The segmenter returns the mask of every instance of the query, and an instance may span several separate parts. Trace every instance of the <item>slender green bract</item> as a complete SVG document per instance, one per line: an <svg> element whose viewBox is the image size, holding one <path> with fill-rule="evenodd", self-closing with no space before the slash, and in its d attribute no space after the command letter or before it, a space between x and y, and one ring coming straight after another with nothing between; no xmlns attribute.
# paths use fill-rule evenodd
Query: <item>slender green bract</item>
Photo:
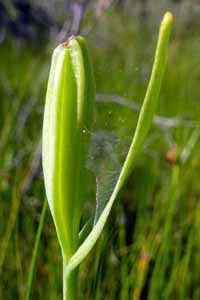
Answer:
<svg viewBox="0 0 200 300"><path fill-rule="evenodd" d="M54 221L63 256L63 291L65 300L76 300L76 289L78 266L91 250L101 233L111 210L113 204L120 190L130 173L139 154L151 124L153 116L158 100L167 59L169 37L173 19L172 14L168 12L165 15L161 24L160 29L155 57L151 76L142 108L139 117L132 143L115 187L111 196L97 222L79 247L79 229L82 212L84 190L85 186L84 181L84 167L89 144L89 137L87 133L91 130L93 113L94 97L94 83L91 64L89 58L87 47L83 38L79 37L72 37L65 43L57 47L54 51L50 73L45 107L43 131L43 168L46 192L50 208Z"/></svg>

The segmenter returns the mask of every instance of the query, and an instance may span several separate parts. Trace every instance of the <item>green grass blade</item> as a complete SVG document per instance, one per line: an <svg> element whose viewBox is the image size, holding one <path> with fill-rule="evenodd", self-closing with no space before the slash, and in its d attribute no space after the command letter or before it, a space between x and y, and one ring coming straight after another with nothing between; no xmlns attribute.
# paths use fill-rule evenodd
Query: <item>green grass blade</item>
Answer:
<svg viewBox="0 0 200 300"><path fill-rule="evenodd" d="M27 283L25 295L25 300L29 300L30 298L31 290L33 279L34 272L36 261L38 250L40 240L42 232L42 230L44 226L44 222L47 209L47 201L46 198L43 204L40 220L36 235L34 246L31 259L30 268L29 270Z"/></svg>
<svg viewBox="0 0 200 300"><path fill-rule="evenodd" d="M165 69L167 59L169 38L173 19L171 13L166 13L161 24L158 40L154 63L150 80L147 91L141 111L139 117L134 137L128 154L123 167L117 183L110 199L103 211L99 219L89 235L73 256L71 258L68 264L65 275L67 278L72 271L72 270L78 266L88 254L92 248L95 244L103 229L117 195L128 176L133 167L136 158L141 149L147 133L150 127L158 99L162 81Z"/></svg>

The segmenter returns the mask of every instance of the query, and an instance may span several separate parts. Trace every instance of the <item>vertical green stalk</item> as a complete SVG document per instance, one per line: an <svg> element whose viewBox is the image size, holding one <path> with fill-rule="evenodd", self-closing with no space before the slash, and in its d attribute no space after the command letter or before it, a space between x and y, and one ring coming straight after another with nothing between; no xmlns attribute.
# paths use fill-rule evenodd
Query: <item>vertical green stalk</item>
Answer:
<svg viewBox="0 0 200 300"><path fill-rule="evenodd" d="M34 271L38 249L41 236L42 231L44 224L45 217L47 208L47 201L45 198L43 205L39 224L36 235L34 246L32 254L30 266L29 270L27 283L25 295L25 300L29 300L30 299L31 289L33 279Z"/></svg>

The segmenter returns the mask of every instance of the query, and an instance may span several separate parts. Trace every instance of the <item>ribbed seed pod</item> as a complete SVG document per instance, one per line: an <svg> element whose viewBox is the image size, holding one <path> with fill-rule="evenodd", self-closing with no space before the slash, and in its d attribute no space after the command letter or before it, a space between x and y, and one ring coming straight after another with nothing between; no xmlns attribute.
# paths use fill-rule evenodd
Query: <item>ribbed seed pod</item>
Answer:
<svg viewBox="0 0 200 300"><path fill-rule="evenodd" d="M94 83L91 65L89 59L87 46L83 38L79 37L70 37L68 41L60 45L54 50L49 78L45 107L43 129L43 147L42 151L43 161L43 169L45 185L47 197L56 228L64 259L68 261L71 256L77 247L79 226L81 217L84 191L84 169L89 138L89 133L91 128L92 122L94 98Z"/></svg>

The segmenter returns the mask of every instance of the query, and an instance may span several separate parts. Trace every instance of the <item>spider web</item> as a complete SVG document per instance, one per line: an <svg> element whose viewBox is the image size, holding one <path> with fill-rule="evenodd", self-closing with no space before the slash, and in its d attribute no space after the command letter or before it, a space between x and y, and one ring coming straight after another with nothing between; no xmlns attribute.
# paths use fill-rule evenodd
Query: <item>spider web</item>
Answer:
<svg viewBox="0 0 200 300"><path fill-rule="evenodd" d="M96 223L104 208L111 196L118 179L125 159L131 143L133 136L137 118L137 114L127 106L118 105L121 103L110 101L109 96L101 96L101 101L97 97L95 112L94 130L91 134L91 143L87 165L87 169L92 173L95 178L95 182L93 182L95 193L93 191L93 198L96 198L94 203L94 199L92 199L92 206L91 211L94 225ZM118 99L116 95L114 99Z"/></svg>

